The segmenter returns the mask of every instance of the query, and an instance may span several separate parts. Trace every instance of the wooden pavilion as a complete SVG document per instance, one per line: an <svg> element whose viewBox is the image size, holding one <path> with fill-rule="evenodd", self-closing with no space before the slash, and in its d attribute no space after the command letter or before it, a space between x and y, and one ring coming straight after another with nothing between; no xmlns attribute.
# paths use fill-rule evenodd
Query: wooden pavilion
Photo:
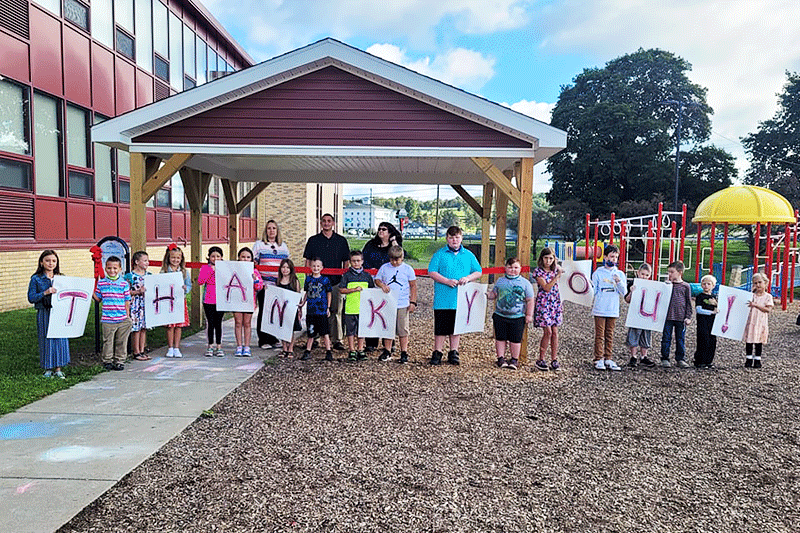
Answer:
<svg viewBox="0 0 800 533"><path fill-rule="evenodd" d="M504 235L508 200L519 208L518 252L524 266L530 262L533 166L566 147L566 132L497 104L331 39L323 40L95 125L91 140L131 152L131 247L146 249L145 203L176 173L180 173L191 212L191 261L201 262L201 211L212 175L221 177L229 218L230 258L236 255L238 214L272 182L447 184L457 191L482 219L481 265L488 267L492 201L497 211L497 235ZM245 197L237 198L237 182L257 183ZM501 265L505 257L505 239L497 240L495 262ZM482 199L475 199L464 189L464 185L482 185Z"/></svg>

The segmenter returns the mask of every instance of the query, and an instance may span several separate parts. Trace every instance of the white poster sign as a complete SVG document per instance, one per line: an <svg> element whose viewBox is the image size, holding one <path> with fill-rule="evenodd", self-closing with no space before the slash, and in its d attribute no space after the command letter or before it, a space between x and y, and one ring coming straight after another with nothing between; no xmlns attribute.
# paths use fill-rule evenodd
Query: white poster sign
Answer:
<svg viewBox="0 0 800 533"><path fill-rule="evenodd" d="M753 293L748 291L720 285L717 299L719 312L716 314L712 328L712 334L719 337L724 337L736 340L741 341L743 338L748 316L750 309L747 303L753 299Z"/></svg>
<svg viewBox="0 0 800 533"><path fill-rule="evenodd" d="M84 278L61 276L54 276L53 285L58 291L51 296L52 306L48 325L47 338L75 338L83 335L91 304L95 280L91 278Z"/></svg>
<svg viewBox="0 0 800 533"><path fill-rule="evenodd" d="M393 293L384 293L382 289L375 288L371 289L363 289L360 294L358 337L383 338L394 339L396 330L397 300Z"/></svg>
<svg viewBox="0 0 800 533"><path fill-rule="evenodd" d="M250 261L229 261L217 260L215 264L216 306L217 311L227 311L252 313L255 308L255 297L253 273L254 269L254 263Z"/></svg>
<svg viewBox="0 0 800 533"><path fill-rule="evenodd" d="M458 286L458 296L455 321L454 335L475 332L484 332L487 303L487 298L486 293L488 288L488 284L483 284L473 282Z"/></svg>
<svg viewBox="0 0 800 533"><path fill-rule="evenodd" d="M672 285L664 282L635 278L631 291L631 298L626 321L626 327L657 331L663 331L672 293Z"/></svg>
<svg viewBox="0 0 800 533"><path fill-rule="evenodd" d="M144 295L145 323L148 328L164 325L183 323L185 318L184 311L184 300L185 296L183 287L184 281L181 271L144 276Z"/></svg>
<svg viewBox="0 0 800 533"><path fill-rule="evenodd" d="M268 333L283 341L290 342L294 334L293 327L298 310L298 306L302 297L301 293L292 291L274 286L268 285L265 289L263 313L260 328L263 332Z"/></svg>
<svg viewBox="0 0 800 533"><path fill-rule="evenodd" d="M583 260L579 261L565 260L562 265L564 271L557 282L560 296L562 301L569 301L587 307L592 307L594 295L593 287L591 281L591 260Z"/></svg>

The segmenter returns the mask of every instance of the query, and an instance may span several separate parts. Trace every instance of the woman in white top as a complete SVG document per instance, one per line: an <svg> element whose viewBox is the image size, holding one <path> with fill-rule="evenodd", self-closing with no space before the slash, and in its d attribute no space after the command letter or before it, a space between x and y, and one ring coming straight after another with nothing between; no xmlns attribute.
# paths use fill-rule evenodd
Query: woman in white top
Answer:
<svg viewBox="0 0 800 533"><path fill-rule="evenodd" d="M259 308L257 323L258 344L262 349L275 348L281 348L281 344L274 336L262 331L260 327L262 319L266 285L276 285L277 271L282 260L289 257L289 251L282 239L280 231L276 221L271 219L266 224L261 239L255 242L252 248L255 263L260 266L274 267L274 270L260 272L265 286L256 294Z"/></svg>

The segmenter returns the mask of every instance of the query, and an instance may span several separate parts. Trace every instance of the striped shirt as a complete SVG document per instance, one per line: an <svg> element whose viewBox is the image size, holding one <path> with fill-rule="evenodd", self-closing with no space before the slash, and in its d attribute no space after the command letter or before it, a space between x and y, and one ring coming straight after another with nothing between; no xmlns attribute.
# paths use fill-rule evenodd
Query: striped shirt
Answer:
<svg viewBox="0 0 800 533"><path fill-rule="evenodd" d="M98 280L95 295L102 300L102 311L101 322L106 323L116 323L123 322L127 317L126 303L131 300L129 285L121 275L115 280L105 277Z"/></svg>

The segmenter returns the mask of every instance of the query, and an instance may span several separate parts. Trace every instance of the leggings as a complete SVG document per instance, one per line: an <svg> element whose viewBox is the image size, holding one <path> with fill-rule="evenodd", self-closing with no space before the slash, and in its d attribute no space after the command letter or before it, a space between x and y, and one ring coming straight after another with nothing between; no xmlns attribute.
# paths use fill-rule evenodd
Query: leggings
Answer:
<svg viewBox="0 0 800 533"><path fill-rule="evenodd" d="M208 324L207 334L208 336L208 344L221 344L222 330L222 323L224 312L221 311L217 311L215 304L204 303L203 305ZM214 340L215 337L216 343Z"/></svg>
<svg viewBox="0 0 800 533"><path fill-rule="evenodd" d="M755 357L761 357L763 344L761 343L746 343L746 355L753 355L753 347L755 344Z"/></svg>

